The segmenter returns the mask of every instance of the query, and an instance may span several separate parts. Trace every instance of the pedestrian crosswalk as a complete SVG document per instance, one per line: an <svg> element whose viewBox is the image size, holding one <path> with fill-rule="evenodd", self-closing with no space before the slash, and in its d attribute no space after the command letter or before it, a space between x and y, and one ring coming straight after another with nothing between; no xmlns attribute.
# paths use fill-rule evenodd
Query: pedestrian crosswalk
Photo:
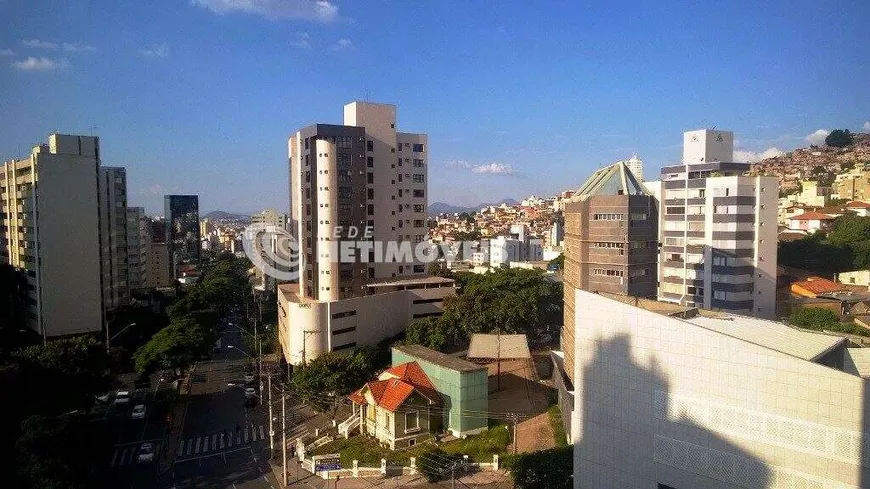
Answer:
<svg viewBox="0 0 870 489"><path fill-rule="evenodd" d="M176 451L176 459L182 459L201 456L238 447L252 443L266 440L268 436L267 429L262 425L249 425L235 429L228 429L207 435L188 438L180 441Z"/></svg>
<svg viewBox="0 0 870 489"><path fill-rule="evenodd" d="M118 468L138 463L140 458L137 455L139 451L139 444L132 444L123 446L116 447L111 460L110 465L111 468ZM150 461L143 457L142 462L151 462L157 459L157 457L160 453L162 443L156 443L152 442L153 450L153 457Z"/></svg>

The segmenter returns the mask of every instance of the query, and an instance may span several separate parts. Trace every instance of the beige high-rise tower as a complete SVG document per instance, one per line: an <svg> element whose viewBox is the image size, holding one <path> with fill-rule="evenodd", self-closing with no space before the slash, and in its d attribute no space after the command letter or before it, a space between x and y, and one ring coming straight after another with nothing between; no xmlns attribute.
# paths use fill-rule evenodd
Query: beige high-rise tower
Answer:
<svg viewBox="0 0 870 489"><path fill-rule="evenodd" d="M287 229L299 245L298 283L279 285L279 334L287 361L294 365L309 360L324 351L338 351L376 342L401 331L412 318L440 314L443 297L453 293L453 280L425 276L426 266L415 258L384 262L375 248L389 243L415 246L426 239L427 177L427 135L397 132L395 105L353 101L344 107L344 125L315 124L292 133L288 143L290 167L290 218ZM328 251L329 244L369 241L373 249L356 248L354 261L344 263Z"/></svg>
<svg viewBox="0 0 870 489"><path fill-rule="evenodd" d="M45 337L50 337L100 331L103 324L98 186L100 159L99 139L95 137L51 134L48 143L35 146L27 158L5 162L0 168L0 258L26 273L29 289L27 317L28 326Z"/></svg>

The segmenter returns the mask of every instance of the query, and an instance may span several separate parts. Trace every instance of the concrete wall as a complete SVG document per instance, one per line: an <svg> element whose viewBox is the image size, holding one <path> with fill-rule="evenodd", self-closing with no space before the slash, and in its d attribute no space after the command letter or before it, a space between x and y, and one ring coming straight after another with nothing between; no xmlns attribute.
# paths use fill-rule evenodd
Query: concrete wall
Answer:
<svg viewBox="0 0 870 489"><path fill-rule="evenodd" d="M867 380L691 324L576 289L575 348L575 413L572 425L575 488L627 487L656 489L660 483L675 488L777 488L796 487L841 488L867 487L870 483L867 452Z"/></svg>

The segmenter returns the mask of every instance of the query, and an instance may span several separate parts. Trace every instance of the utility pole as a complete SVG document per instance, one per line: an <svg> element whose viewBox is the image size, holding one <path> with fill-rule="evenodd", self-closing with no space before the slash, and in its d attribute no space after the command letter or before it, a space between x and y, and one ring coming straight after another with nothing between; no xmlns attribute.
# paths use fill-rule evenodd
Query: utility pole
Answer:
<svg viewBox="0 0 870 489"><path fill-rule="evenodd" d="M282 388L281 398L282 400L282 445L283 467L283 483L285 488L288 484L287 459L286 424L286 416L285 401L286 397L284 392Z"/></svg>
<svg viewBox="0 0 870 489"><path fill-rule="evenodd" d="M269 425L270 447L270 461L274 456L274 438L273 415L272 397L271 378L271 372L268 377L268 392L269 414L268 412L269 420Z"/></svg>

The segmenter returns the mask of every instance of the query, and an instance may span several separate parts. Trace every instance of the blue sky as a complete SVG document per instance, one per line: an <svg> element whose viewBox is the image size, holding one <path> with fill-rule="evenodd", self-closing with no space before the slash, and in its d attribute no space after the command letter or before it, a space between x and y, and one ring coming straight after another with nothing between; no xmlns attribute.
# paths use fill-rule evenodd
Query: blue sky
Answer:
<svg viewBox="0 0 870 489"><path fill-rule="evenodd" d="M253 211L267 207L287 209L286 137L296 129L314 122L341 123L342 105L357 98L398 104L400 130L430 134L430 200L468 205L509 197L550 194L579 186L593 169L636 152L644 159L648 178L679 157L682 131L711 126L734 131L743 159L801 146L818 130L870 128L870 4L867 0L770 2L759 6L755 1L679 2L663 9L657 1L556 2L452 1L422 2L263 0L43 1L0 0L4 28L0 32L0 159L21 155L53 131L100 135L105 165L127 166L129 203L161 214L163 193L197 193L203 210Z"/></svg>

